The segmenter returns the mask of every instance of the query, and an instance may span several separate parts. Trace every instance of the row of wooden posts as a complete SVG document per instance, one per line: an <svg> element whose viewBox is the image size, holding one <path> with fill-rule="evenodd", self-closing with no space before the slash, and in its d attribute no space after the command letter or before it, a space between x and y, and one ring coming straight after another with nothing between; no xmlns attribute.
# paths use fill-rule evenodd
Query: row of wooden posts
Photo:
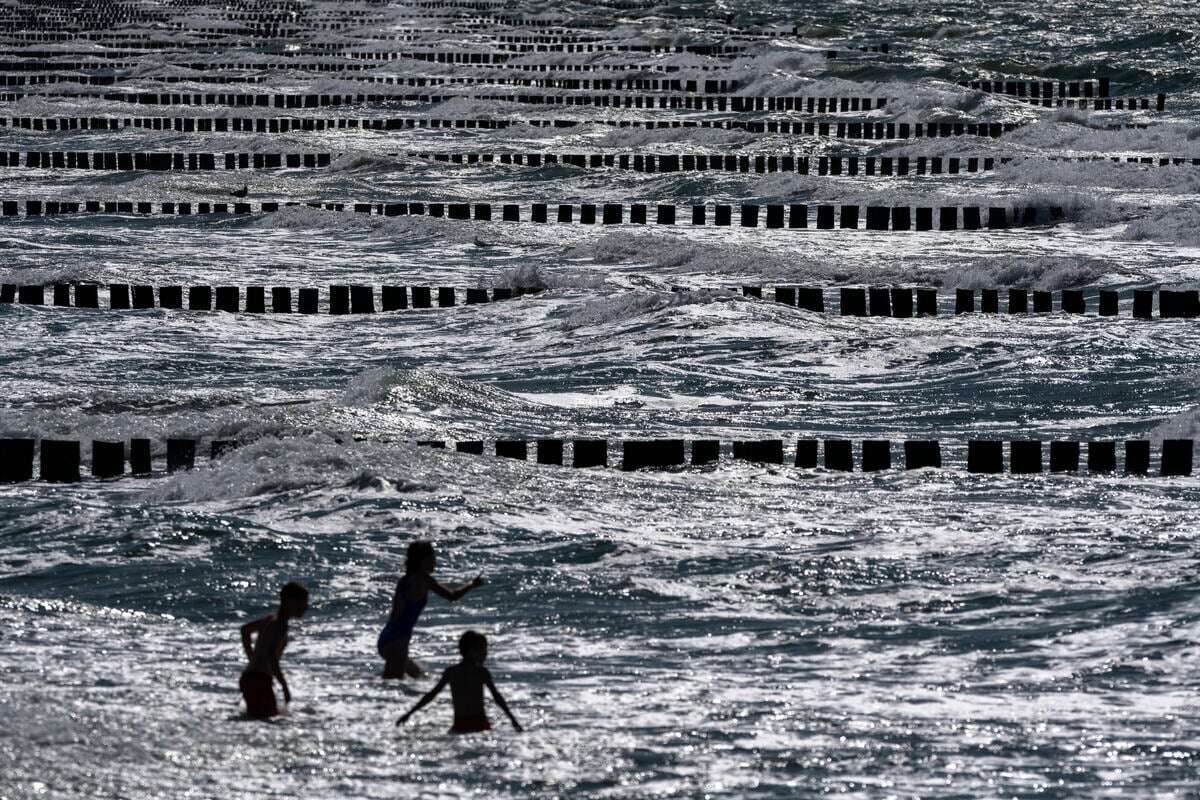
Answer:
<svg viewBox="0 0 1200 800"><path fill-rule="evenodd" d="M716 439L671 439L629 440L611 443L606 439L543 439L457 440L450 444L457 453L494 456L525 461L532 455L537 464L564 465L569 445L572 467L609 467L610 443L620 449L622 471L716 466L724 462L738 461L844 472L879 472L896 468L908 470L943 467L942 443L936 440L909 440L897 443L886 440L863 440L857 445L850 439L799 439L790 451L783 439L723 442ZM1118 471L1117 441L1015 441L975 440L967 442L966 468L969 473L999 474L1007 471L1012 474L1079 473L1084 465L1088 474L1110 474ZM0 482L24 482L36 479L54 482L75 482L82 479L82 442L75 440L0 438ZM154 448L151 439L135 438L127 442L94 440L91 444L91 474L98 478L115 478L130 474L143 477L154 474ZM1160 476L1192 475L1194 443L1191 439L1162 440L1157 465ZM201 440L191 438L169 438L165 442L166 472L194 469ZM1148 475L1152 472L1152 443L1148 440L1128 440L1123 443L1122 471L1128 475ZM210 440L210 459L217 459L239 446L236 440ZM421 440L419 446L448 450L444 440ZM900 459L893 459L898 444Z"/></svg>
<svg viewBox="0 0 1200 800"><path fill-rule="evenodd" d="M160 308L253 313L318 313L321 293L316 287L297 288L281 286L159 286L109 283L109 310ZM378 306L383 311L431 308L456 306L461 293L467 305L499 301L543 291L541 287L470 288L384 285L378 288L364 285L333 284L328 287L327 306L330 314L373 313ZM843 287L836 289L838 300L837 312L842 316L907 317L938 316L941 296L936 288L872 287ZM1008 288L1005 304L1000 303L1001 289L981 289L978 303L976 289L954 289L954 313L1046 314L1055 311L1055 291ZM100 308L99 283L68 283L20 285L0 283L0 304L47 305L47 287L50 291L50 305L59 307ZM825 287L751 286L690 289L674 285L673 292L737 293L821 313L834 311L832 301L827 304ZM1200 318L1200 290L1133 289L1131 313L1134 318L1152 319L1157 293L1159 318ZM1058 292L1057 309L1066 314L1088 314L1089 298L1083 289L1065 289ZM1100 289L1095 308L1100 317L1120 316L1120 291Z"/></svg>

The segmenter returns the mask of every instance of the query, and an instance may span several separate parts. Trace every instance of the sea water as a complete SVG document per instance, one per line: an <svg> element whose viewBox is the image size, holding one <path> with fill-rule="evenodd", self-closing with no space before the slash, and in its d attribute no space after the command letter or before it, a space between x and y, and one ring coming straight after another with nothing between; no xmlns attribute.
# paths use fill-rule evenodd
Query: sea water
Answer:
<svg viewBox="0 0 1200 800"><path fill-rule="evenodd" d="M340 214L304 208L247 218L92 215L2 220L0 278L5 283L80 281L174 285L545 287L511 302L352 317L0 307L0 437L119 440L177 437L238 440L236 452L168 477L0 486L0 797L1158 797L1197 798L1200 607L1196 478L968 474L965 439L1179 439L1197 436L1200 332L1194 320L1131 319L1130 287L1196 288L1200 273L1200 167L1050 162L1047 155L1200 157L1196 7L1170 2L939 3L667 3L623 10L599 4L523 4L504 13L556 19L616 42L708 42L753 29L742 57L529 53L518 62L727 64L742 94L890 97L886 118L1024 122L1004 137L858 142L717 130L547 129L290 132L286 134L2 131L6 151L334 152L330 168L176 173L2 169L4 198L223 202L245 182L252 201L586 202L1062 206L1062 224L1008 231L895 233L522 224ZM715 470L631 473L549 467L416 447L416 439L699 438L943 439L946 469L868 474L727 463ZM452 588L482 574L487 584L452 606L432 596L411 648L430 677L457 661L457 637L468 628L488 635L490 671L527 731L516 735L494 708L492 736L451 737L445 696L398 729L392 724L435 680L385 684L375 646L409 542L436 542L439 579ZM986 174L895 177L674 173L433 162L407 154L426 152L851 154L1014 158ZM244 661L237 627L273 608L280 585L294 578L311 588L311 611L293 625L284 663L294 701L272 724L244 720L236 682ZM842 318L701 288L762 284L943 286L937 319ZM996 74L1069 81L1110 75L1115 97L1169 95L1166 113L1039 109L956 85ZM1121 317L1073 316L951 315L947 291L1005 287L1122 289ZM440 107L318 109L319 116L535 119L707 119L718 113L527 105L472 99L469 86ZM0 116L276 116L276 110L137 106L45 95L2 104ZM122 91L255 91L253 86L160 83L164 75L205 76L151 50ZM321 74L273 71L264 91L389 91ZM462 66L383 61L368 75L465 74ZM484 40L463 32L367 49L467 48ZM417 8L361 5L397 31ZM224 43L209 57L218 64L254 57L255 46ZM167 9L203 27L217 5ZM343 4L311 2L302 12L311 23ZM887 56L849 52L887 41Z"/></svg>

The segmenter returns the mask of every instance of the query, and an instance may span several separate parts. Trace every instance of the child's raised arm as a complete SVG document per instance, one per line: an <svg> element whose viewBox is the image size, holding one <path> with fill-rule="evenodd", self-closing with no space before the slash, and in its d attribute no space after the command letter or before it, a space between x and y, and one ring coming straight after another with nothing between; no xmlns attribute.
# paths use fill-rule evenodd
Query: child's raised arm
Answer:
<svg viewBox="0 0 1200 800"><path fill-rule="evenodd" d="M515 730L519 732L523 731L522 727L515 718L504 699L498 691L488 670L484 669L485 683L489 690L494 700L509 718Z"/></svg>
<svg viewBox="0 0 1200 800"><path fill-rule="evenodd" d="M418 701L416 705L397 720L396 726L402 725L416 712L434 700L437 696L449 682L449 670L445 671L436 685Z"/></svg>
<svg viewBox="0 0 1200 800"><path fill-rule="evenodd" d="M470 590L482 586L484 583L482 576L477 576L473 581L458 588L453 590L448 589L433 579L429 577L429 586L431 591L450 602L455 602L465 596Z"/></svg>

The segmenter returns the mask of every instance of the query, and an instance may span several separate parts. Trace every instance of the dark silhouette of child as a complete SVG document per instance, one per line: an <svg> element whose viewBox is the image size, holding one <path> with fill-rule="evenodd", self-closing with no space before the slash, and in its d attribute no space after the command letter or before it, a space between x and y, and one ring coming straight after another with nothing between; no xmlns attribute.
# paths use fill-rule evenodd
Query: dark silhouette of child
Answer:
<svg viewBox="0 0 1200 800"><path fill-rule="evenodd" d="M471 590L484 584L482 577L478 576L471 582L453 590L440 585L432 575L436 565L436 555L432 544L427 541L416 541L409 544L406 555L405 574L399 579L393 597L389 618L377 641L377 650L385 662L383 677L401 679L406 675L415 678L422 676L420 668L409 656L409 647L414 628L426 604L431 591L451 602L459 601Z"/></svg>
<svg viewBox="0 0 1200 800"><path fill-rule="evenodd" d="M459 648L462 657L461 662L446 669L436 686L420 699L417 704L397 721L397 726L402 725L417 711L434 700L446 685L450 685L454 716L451 733L460 734L483 732L492 729L484 708L483 687L487 687L496 703L509 718L515 730L523 730L495 686L489 671L483 666L487 653L487 640L483 635L474 631L467 631L460 637Z"/></svg>
<svg viewBox="0 0 1200 800"><path fill-rule="evenodd" d="M289 582L281 589L279 610L241 626L242 643L249 663L240 679L240 688L246 703L247 712L250 717L261 719L277 716L279 712L271 680L278 680L282 689L285 704L291 701L290 690L280 668L280 660L287 643L288 619L303 617L308 605L308 590L298 582Z"/></svg>

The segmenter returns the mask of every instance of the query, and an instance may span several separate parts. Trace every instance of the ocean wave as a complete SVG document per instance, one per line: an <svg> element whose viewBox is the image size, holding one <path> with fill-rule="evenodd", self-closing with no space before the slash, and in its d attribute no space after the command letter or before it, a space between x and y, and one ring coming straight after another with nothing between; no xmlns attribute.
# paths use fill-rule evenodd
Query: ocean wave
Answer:
<svg viewBox="0 0 1200 800"><path fill-rule="evenodd" d="M334 212L300 206L280 208L277 212L253 217L242 223L248 227L264 230L286 230L306 232L321 230L349 233L379 234L391 241L417 241L433 239L450 244L476 244L487 247L492 236L485 227L464 221L418 215L407 215L391 217L354 213L350 211Z"/></svg>
<svg viewBox="0 0 1200 800"><path fill-rule="evenodd" d="M189 471L176 473L137 495L140 502L202 502L281 494L320 487L341 487L371 492L390 491L406 492L432 490L435 485L411 479L404 474L402 464L420 457L414 444L348 443L325 434L312 434L305 436L283 438L267 437L259 439Z"/></svg>
<svg viewBox="0 0 1200 800"><path fill-rule="evenodd" d="M979 263L947 269L940 275L939 284L947 287L976 289L1002 287L1017 287L1044 290L1056 290L1094 285L1098 279L1112 271L1110 265L1098 260L1084 258L1057 256L1014 259L1010 258L987 259Z"/></svg>
<svg viewBox="0 0 1200 800"><path fill-rule="evenodd" d="M1200 439L1200 406L1176 414L1164 420L1154 427L1148 437L1157 445L1165 439ZM1200 395L1200 381L1198 381L1197 390Z"/></svg>
<svg viewBox="0 0 1200 800"><path fill-rule="evenodd" d="M667 271L686 267L688 272L715 275L763 274L777 277L788 276L793 278L830 279L835 273L823 262L798 263L793 256L764 246L688 240L680 236L660 236L647 233L608 233L592 241L576 246L573 253L602 265L644 265L651 271Z"/></svg>
<svg viewBox="0 0 1200 800"><path fill-rule="evenodd" d="M1147 216L1129 223L1119 235L1120 240L1133 242L1144 241L1167 242L1190 247L1200 247L1200 209L1193 206L1156 208Z"/></svg>
<svg viewBox="0 0 1200 800"><path fill-rule="evenodd" d="M1113 128L1107 127L1123 118L1106 115L1093 117L1089 112L1071 111L1018 128L1002 137L1004 142L1049 153L1090 153L1105 154L1128 153L1161 153L1178 155L1194 151L1196 146L1188 144L1192 126L1173 122L1162 122L1147 129Z"/></svg>
<svg viewBox="0 0 1200 800"><path fill-rule="evenodd" d="M159 398L159 402L150 407L131 408L128 397L122 393L95 392L87 406L50 409L16 409L5 413L0 423L0 436L77 440L83 443L85 455L92 441L127 441L134 438L149 438L156 453L161 453L168 438L253 440L265 436L303 434L307 426L298 421L295 407L247 408L237 404L241 399L233 394L223 401L218 393L207 393L202 406L188 402L186 397Z"/></svg>
<svg viewBox="0 0 1200 800"><path fill-rule="evenodd" d="M1132 218L1135 213L1111 198L1074 189L1046 189L1018 184L1011 192L999 193L995 184L986 184L978 188L972 183L964 183L957 191L943 182L902 182L875 184L862 188L858 184L787 173L775 173L745 179L742 201L763 204L787 204L799 201L837 205L900 207L952 207L1061 208L1063 213L1062 221L1097 227Z"/></svg>
<svg viewBox="0 0 1200 800"><path fill-rule="evenodd" d="M593 270L558 267L551 269L542 265L525 263L511 269L501 271L486 285L495 287L550 289L597 289L605 284L605 276Z"/></svg>
<svg viewBox="0 0 1200 800"><path fill-rule="evenodd" d="M689 148L704 152L707 147L739 147L753 144L756 140L754 136L744 131L700 128L610 129L604 128L593 141L596 146L622 151L626 151L649 145L674 144L687 144Z"/></svg>
<svg viewBox="0 0 1200 800"><path fill-rule="evenodd" d="M502 409L524 404L513 395L487 384L458 378L439 371L424 369L398 369L383 367L364 371L351 379L335 404L341 408L360 409L382 406L392 413L407 414L422 418L430 412L450 410L463 417L469 417L473 411Z"/></svg>
<svg viewBox="0 0 1200 800"><path fill-rule="evenodd" d="M1184 194L1200 194L1200 168L1189 165L1174 166L1140 165L1125 163L1114 163L1106 159L1102 161L1052 161L1043 157L1035 156L998 166L996 177L1025 185L1053 185L1071 187L1072 193L1079 194L1084 187L1091 187L1127 191L1146 189Z"/></svg>
<svg viewBox="0 0 1200 800"><path fill-rule="evenodd" d="M43 285L59 283L94 282L105 282L113 273L106 266L80 263L54 263L36 267L14 267L0 270L0 283L9 283L19 285Z"/></svg>
<svg viewBox="0 0 1200 800"><path fill-rule="evenodd" d="M550 318L559 320L561 330L572 331L582 328L624 322L671 309L692 305L705 305L714 303L745 302L733 291L684 291L672 292L636 290L583 301L551 312Z"/></svg>

